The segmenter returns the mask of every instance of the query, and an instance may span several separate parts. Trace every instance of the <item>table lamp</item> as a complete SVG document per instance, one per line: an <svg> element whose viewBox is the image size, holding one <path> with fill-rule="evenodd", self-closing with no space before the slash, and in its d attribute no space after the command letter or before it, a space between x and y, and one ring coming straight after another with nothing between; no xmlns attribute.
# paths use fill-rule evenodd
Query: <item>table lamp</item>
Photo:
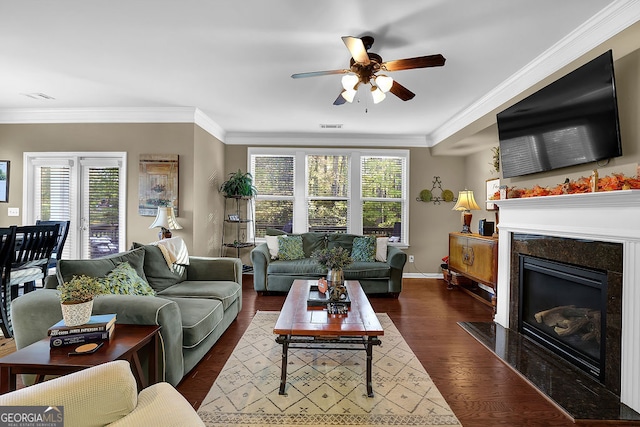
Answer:
<svg viewBox="0 0 640 427"><path fill-rule="evenodd" d="M172 237L171 229L182 229L183 227L179 225L175 216L173 206L159 206L158 208L156 217L154 221L149 227L149 229L156 228L161 228L161 231L159 233L159 239L166 239Z"/></svg>
<svg viewBox="0 0 640 427"><path fill-rule="evenodd" d="M480 210L480 208L477 204L474 198L473 191L464 189L463 191L459 191L459 195L456 203L452 210L462 211L462 219L463 227L461 233L471 233L471 228L470 228L472 217L471 210Z"/></svg>

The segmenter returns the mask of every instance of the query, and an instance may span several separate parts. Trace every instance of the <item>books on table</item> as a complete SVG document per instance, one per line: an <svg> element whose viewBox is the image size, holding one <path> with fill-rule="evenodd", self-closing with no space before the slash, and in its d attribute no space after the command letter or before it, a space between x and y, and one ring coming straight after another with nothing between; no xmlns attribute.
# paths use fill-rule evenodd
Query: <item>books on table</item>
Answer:
<svg viewBox="0 0 640 427"><path fill-rule="evenodd" d="M50 337L50 344L51 348L73 345L106 341L110 340L113 336L115 328L116 314L107 314L105 315L96 315L92 316L89 322L83 325L75 326L69 326L65 325L63 320L50 327L48 333Z"/></svg>

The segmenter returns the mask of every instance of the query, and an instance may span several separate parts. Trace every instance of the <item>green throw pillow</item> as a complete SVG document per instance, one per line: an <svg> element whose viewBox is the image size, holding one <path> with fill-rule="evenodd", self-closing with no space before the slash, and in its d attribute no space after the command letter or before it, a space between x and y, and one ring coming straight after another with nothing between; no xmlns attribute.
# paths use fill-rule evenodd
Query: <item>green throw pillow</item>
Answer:
<svg viewBox="0 0 640 427"><path fill-rule="evenodd" d="M301 236L278 236L278 258L281 260L294 260L301 259L305 258L303 249L302 238Z"/></svg>
<svg viewBox="0 0 640 427"><path fill-rule="evenodd" d="M115 294L131 295L150 296L155 296L155 292L146 281L139 276L133 267L128 262L124 262L119 264L103 278L99 279L108 293Z"/></svg>
<svg viewBox="0 0 640 427"><path fill-rule="evenodd" d="M353 239L353 244L352 251L351 255L354 261L373 262L375 259L376 238L372 236L366 236L364 237L357 237Z"/></svg>

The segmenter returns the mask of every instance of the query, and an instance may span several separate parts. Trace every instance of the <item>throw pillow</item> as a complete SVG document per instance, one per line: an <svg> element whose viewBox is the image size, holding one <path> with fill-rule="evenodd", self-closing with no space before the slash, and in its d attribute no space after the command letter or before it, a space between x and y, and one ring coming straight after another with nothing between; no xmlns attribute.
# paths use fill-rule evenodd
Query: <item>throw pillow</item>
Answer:
<svg viewBox="0 0 640 427"><path fill-rule="evenodd" d="M155 292L144 279L141 278L127 261L119 264L103 278L98 279L110 294L136 295L147 296L155 296Z"/></svg>
<svg viewBox="0 0 640 427"><path fill-rule="evenodd" d="M355 237L353 240L353 244L351 256L354 261L373 262L374 260L376 245L376 238L372 236L365 236L363 237Z"/></svg>
<svg viewBox="0 0 640 427"><path fill-rule="evenodd" d="M376 261L387 262L387 248L389 240L389 238L387 237L380 237L376 239L376 252L375 257Z"/></svg>
<svg viewBox="0 0 640 427"><path fill-rule="evenodd" d="M276 259L278 256L279 247L278 242L278 236L265 235L265 239L270 252L271 259Z"/></svg>
<svg viewBox="0 0 640 427"><path fill-rule="evenodd" d="M278 236L278 258L281 260L295 260L304 258L304 254L301 236Z"/></svg>

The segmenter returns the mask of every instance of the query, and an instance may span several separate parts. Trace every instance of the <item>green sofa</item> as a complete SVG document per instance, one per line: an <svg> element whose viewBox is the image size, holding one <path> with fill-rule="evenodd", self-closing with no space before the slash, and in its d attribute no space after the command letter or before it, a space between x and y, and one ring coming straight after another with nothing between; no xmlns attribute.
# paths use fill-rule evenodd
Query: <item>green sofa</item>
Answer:
<svg viewBox="0 0 640 427"><path fill-rule="evenodd" d="M62 319L58 292L54 289L61 280L68 280L73 275L85 275L95 277L103 277L119 264L126 261L134 268L140 277L144 278L156 292L156 296L116 295L101 295L94 300L93 314L117 313L117 323L161 325L162 356L158 359L164 369L164 380L175 386L201 359L211 348L240 312L242 305L242 262L235 258L221 258L189 257L189 264L181 268L181 272L174 272L169 268L158 246L134 244L134 249L118 254L91 260L59 260L56 276L48 276L44 289L22 295L13 301L11 308L16 347L20 349L47 336L48 328Z"/></svg>
<svg viewBox="0 0 640 427"><path fill-rule="evenodd" d="M327 275L327 270L312 259L311 255L314 250L340 246L351 252L354 238L361 237L354 234L309 232L300 234L302 238L303 250L305 258L293 260L272 259L267 243L260 244L253 249L250 255L253 266L254 289L258 292L265 294L272 292L288 292L296 279L318 279ZM386 262L377 261L371 262L355 262L343 270L345 280L358 280L366 294L389 294L397 298L402 290L402 279L403 269L406 262L406 254L400 249L394 246L387 245Z"/></svg>

